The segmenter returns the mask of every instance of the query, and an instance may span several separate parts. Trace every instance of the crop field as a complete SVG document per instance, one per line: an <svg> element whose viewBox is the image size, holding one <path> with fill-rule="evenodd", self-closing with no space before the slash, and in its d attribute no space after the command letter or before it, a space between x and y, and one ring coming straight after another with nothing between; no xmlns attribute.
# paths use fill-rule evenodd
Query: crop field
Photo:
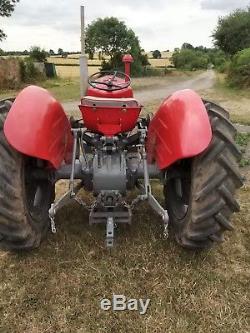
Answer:
<svg viewBox="0 0 250 333"><path fill-rule="evenodd" d="M77 67L79 64L79 54L71 54L66 58L61 58L57 56L52 56L48 58L48 62L54 63L56 66L57 75L62 78L74 78L79 77L79 67ZM153 59L151 54L148 55L152 58L149 58L149 63L150 63L152 67L165 67L171 65L171 57L172 53L171 52L164 54L163 52L164 58L158 59ZM92 74L98 71L101 65L101 61L97 58L97 55L95 55L96 58L92 60L88 60L89 69L89 73Z"/></svg>
<svg viewBox="0 0 250 333"><path fill-rule="evenodd" d="M159 59L149 59L149 63L150 63L152 67L164 67L168 66L172 64L170 59L169 58L165 59L166 58L163 58Z"/></svg>
<svg viewBox="0 0 250 333"><path fill-rule="evenodd" d="M60 78L68 78L70 79L79 78L80 74L80 71L79 66L56 66L56 70L57 74ZM100 67L98 66L89 66L88 69L89 76L95 73L100 71Z"/></svg>

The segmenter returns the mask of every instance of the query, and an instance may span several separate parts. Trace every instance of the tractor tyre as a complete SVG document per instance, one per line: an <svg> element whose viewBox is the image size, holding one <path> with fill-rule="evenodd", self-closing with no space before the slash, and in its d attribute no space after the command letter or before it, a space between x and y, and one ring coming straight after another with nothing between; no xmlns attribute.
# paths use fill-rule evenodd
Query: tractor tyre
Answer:
<svg viewBox="0 0 250 333"><path fill-rule="evenodd" d="M243 179L239 171L238 161L241 159L241 153L234 141L235 136L237 132L229 119L229 114L223 109L215 104L204 101L210 120L213 133L213 137L209 146L203 153L196 157L179 161L166 170L164 191L166 203L170 219L170 225L175 235L177 242L185 248L198 249L210 248L215 243L224 241L224 232L235 229L230 221L231 213L238 212L240 208L238 203L235 198L235 191L243 185Z"/></svg>
<svg viewBox="0 0 250 333"><path fill-rule="evenodd" d="M55 196L55 186L49 179L49 175L45 168L45 162L43 161L28 157L18 152L10 146L5 137L3 130L4 123L9 110L12 104L11 100L0 101L0 248L7 250L27 250L37 248L48 230L49 222L48 210ZM34 177L34 170L43 174L43 177Z"/></svg>

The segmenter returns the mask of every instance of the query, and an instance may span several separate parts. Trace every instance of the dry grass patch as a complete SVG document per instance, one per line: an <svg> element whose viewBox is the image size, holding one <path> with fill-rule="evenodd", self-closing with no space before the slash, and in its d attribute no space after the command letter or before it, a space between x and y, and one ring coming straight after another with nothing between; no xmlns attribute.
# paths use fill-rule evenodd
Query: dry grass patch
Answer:
<svg viewBox="0 0 250 333"><path fill-rule="evenodd" d="M172 63L170 59L168 58L162 58L160 59L149 59L149 63L150 63L152 67L165 67L171 65L172 65Z"/></svg>
<svg viewBox="0 0 250 333"><path fill-rule="evenodd" d="M249 229L246 224L249 219L249 197L250 189L248 184L240 193L242 212L233 218L238 231L230 235L222 246L200 253L188 252L178 247L171 236L167 241L163 239L160 219L145 205L138 206L133 219L134 223L131 227L125 226L116 230L117 247L110 253L104 246L104 226L87 226L88 214L75 203L65 208L57 216L58 233L54 236L50 235L39 250L25 254L12 254L0 253L1 303L0 301L1 332L51 332L158 332L242 332L247 333L249 328L247 320L249 303ZM116 313L100 311L100 300L105 297L111 297L113 293L123 294L129 297L152 298L148 313L143 316L133 312ZM160 187L154 184L155 193L160 197ZM60 184L59 191L64 186Z"/></svg>
<svg viewBox="0 0 250 333"><path fill-rule="evenodd" d="M78 78L80 81L80 67L78 66L64 66L56 65L56 71L58 76L63 79L73 79ZM88 71L89 75L91 75L95 73L100 71L100 67L98 66L90 66L89 68L88 66Z"/></svg>
<svg viewBox="0 0 250 333"><path fill-rule="evenodd" d="M217 81L214 87L210 89L201 92L202 96L207 99L215 102L219 104L227 110L230 114L232 121L248 125L250 125L250 112L249 108L250 102L250 89L233 89L226 85L225 79L225 75L221 74L217 74Z"/></svg>

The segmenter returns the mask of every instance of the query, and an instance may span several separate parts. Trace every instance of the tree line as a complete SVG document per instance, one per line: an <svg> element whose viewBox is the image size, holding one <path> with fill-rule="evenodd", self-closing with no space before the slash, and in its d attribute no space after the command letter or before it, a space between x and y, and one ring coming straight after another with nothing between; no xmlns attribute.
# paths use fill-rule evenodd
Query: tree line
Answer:
<svg viewBox="0 0 250 333"><path fill-rule="evenodd" d="M229 84L240 87L250 87L250 7L245 9L237 9L228 15L219 18L217 26L212 35L215 47L211 49L208 49L201 46L194 48L190 43L184 43L181 49L174 52L172 59L176 68L191 70L198 69L204 69L210 66L215 67L218 71L226 73Z"/></svg>
<svg viewBox="0 0 250 333"><path fill-rule="evenodd" d="M177 68L187 70L206 69L204 68L214 67L218 70L227 74L228 79L231 84L241 86L250 86L250 7L246 9L238 9L226 16L219 18L217 26L213 32L214 48L208 48L201 46L195 47L189 43L184 43L180 49L176 48L172 58L173 65ZM97 52L99 58L102 62L102 70L117 69L123 70L122 57L124 53L131 53L135 61L132 67L132 75L141 75L145 74L145 68L149 66L148 56L141 47L139 39L132 29L128 28L124 22L114 17L98 18L86 27L86 50L91 60ZM30 51L18 52L4 52L0 50L0 55L26 55L38 61L45 61L48 55L57 55L63 57L67 57L68 53L61 48L56 52L52 49L48 52L37 47L33 47ZM0 16L10 16L19 0L2 0L0 3ZM153 58L160 59L162 55L159 50L154 50L152 53ZM5 33L0 29L0 41L7 37Z"/></svg>

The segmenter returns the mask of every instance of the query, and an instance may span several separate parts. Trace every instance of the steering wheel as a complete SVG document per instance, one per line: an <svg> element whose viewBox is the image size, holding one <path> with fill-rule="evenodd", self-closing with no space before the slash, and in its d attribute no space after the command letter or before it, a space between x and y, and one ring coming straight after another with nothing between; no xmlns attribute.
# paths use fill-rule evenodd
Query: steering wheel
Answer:
<svg viewBox="0 0 250 333"><path fill-rule="evenodd" d="M131 85L131 80L129 76L122 72L116 71L102 71L94 74L89 77L88 80L89 85L96 89L100 90L109 91L114 91L121 90L126 88Z"/></svg>

